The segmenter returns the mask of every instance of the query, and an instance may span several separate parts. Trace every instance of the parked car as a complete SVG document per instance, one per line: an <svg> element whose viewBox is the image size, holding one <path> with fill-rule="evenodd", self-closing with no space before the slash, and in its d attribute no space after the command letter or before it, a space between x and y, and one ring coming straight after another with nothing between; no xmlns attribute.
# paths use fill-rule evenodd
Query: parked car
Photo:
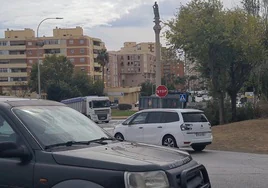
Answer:
<svg viewBox="0 0 268 188"><path fill-rule="evenodd" d="M206 168L192 159L188 153L175 149L133 142L119 141L114 138L88 118L81 113L61 103L45 100L35 100L12 98L0 98L0 187L20 187L65 188L81 187L96 188L149 188L156 187L167 188L171 187L176 188L188 188L211 187L209 177Z"/></svg>
<svg viewBox="0 0 268 188"><path fill-rule="evenodd" d="M202 111L193 109L146 109L138 112L131 116L122 123L116 126L114 130L114 134L117 139L140 142L151 144L167 146L172 147L187 147L191 146L195 151L202 151L208 145L212 143L213 135L212 137L211 125L206 117Z"/></svg>

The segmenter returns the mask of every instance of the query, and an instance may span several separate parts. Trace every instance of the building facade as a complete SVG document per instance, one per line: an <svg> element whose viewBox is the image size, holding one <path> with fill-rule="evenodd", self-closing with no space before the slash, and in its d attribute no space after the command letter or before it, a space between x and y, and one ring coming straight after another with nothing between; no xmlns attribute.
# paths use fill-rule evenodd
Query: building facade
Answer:
<svg viewBox="0 0 268 188"><path fill-rule="evenodd" d="M14 91L25 89L31 72L32 65L37 62L38 56L41 63L45 56L53 54L66 56L74 65L76 71L84 71L96 80L101 79L102 71L100 66L96 61L99 50L105 48L105 44L99 39L90 37L83 34L83 30L80 26L75 28L57 28L53 29L53 36L50 37L42 36L37 39L35 36L35 32L31 29L17 30L9 30L5 31L5 38L0 39L0 93L14 93ZM41 46L36 44L42 44Z"/></svg>
<svg viewBox="0 0 268 188"><path fill-rule="evenodd" d="M123 47L119 51L113 52L109 52L110 56L109 62L107 67L108 67L106 74L107 79L109 83L106 87L133 87L138 86L142 83L146 81L151 81L149 82L155 83L155 66L156 68L155 59L155 53L154 55L155 43L141 43L137 44L136 42L125 42ZM111 79L111 73L114 76ZM114 71L110 70L113 69Z"/></svg>

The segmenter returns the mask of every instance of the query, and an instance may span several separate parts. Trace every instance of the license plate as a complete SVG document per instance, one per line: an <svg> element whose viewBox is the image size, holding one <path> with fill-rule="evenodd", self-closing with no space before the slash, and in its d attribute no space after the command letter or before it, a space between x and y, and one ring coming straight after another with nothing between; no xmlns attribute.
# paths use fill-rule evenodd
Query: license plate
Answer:
<svg viewBox="0 0 268 188"><path fill-rule="evenodd" d="M107 119L104 117L99 118L102 120Z"/></svg>
<svg viewBox="0 0 268 188"><path fill-rule="evenodd" d="M196 133L196 136L205 136L205 133Z"/></svg>

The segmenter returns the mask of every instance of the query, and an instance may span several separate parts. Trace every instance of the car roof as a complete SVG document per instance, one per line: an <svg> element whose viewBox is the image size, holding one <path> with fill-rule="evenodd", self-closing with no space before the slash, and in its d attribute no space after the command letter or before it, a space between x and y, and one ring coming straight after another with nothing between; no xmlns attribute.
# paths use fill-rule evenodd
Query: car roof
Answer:
<svg viewBox="0 0 268 188"><path fill-rule="evenodd" d="M3 103L9 104L11 107L26 106L66 106L62 103L60 103L55 101L39 99L23 98L8 96L0 96L0 104Z"/></svg>
<svg viewBox="0 0 268 188"><path fill-rule="evenodd" d="M142 112L153 112L162 111L173 112L188 113L199 112L203 113L203 112L202 110L194 109L189 109L191 108L187 109L180 109L164 108L157 108L153 109L146 109L139 111Z"/></svg>

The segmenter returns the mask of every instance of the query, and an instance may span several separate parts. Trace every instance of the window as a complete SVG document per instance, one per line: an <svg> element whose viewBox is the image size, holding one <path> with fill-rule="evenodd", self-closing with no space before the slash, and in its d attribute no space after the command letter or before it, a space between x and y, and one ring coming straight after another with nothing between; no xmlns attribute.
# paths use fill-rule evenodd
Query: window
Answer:
<svg viewBox="0 0 268 188"><path fill-rule="evenodd" d="M74 49L71 49L70 52L72 54L74 54Z"/></svg>
<svg viewBox="0 0 268 188"><path fill-rule="evenodd" d="M31 46L32 44L32 42L28 42L28 45Z"/></svg>
<svg viewBox="0 0 268 188"><path fill-rule="evenodd" d="M186 122L193 122L191 123L198 122L208 122L208 121L204 114L203 113L199 113L193 112L195 113L182 113L182 115L185 123Z"/></svg>
<svg viewBox="0 0 268 188"><path fill-rule="evenodd" d="M0 77L0 82L8 82L8 78L6 77Z"/></svg>
<svg viewBox="0 0 268 188"><path fill-rule="evenodd" d="M85 70L85 68L81 68L80 70L84 72Z"/></svg>
<svg viewBox="0 0 268 188"><path fill-rule="evenodd" d="M71 58L69 59L71 63L74 63L74 58Z"/></svg>
<svg viewBox="0 0 268 188"><path fill-rule="evenodd" d="M161 119L162 115L163 112L150 112L148 115L147 123L161 123Z"/></svg>
<svg viewBox="0 0 268 188"><path fill-rule="evenodd" d="M167 123L176 122L180 120L177 112L164 112L163 115L162 121L163 123Z"/></svg>
<svg viewBox="0 0 268 188"><path fill-rule="evenodd" d="M0 142L11 142L9 141L15 142L16 140L16 135L12 128L11 127L8 123L4 118L4 117L0 115Z"/></svg>
<svg viewBox="0 0 268 188"><path fill-rule="evenodd" d="M0 72L7 72L7 68L0 68Z"/></svg>
<svg viewBox="0 0 268 188"><path fill-rule="evenodd" d="M82 38L80 41L80 44L84 44L84 40Z"/></svg>
<svg viewBox="0 0 268 188"><path fill-rule="evenodd" d="M69 44L73 44L75 42L73 40L69 40Z"/></svg>
<svg viewBox="0 0 268 188"><path fill-rule="evenodd" d="M80 49L80 53L84 54L85 53L85 49Z"/></svg>
<svg viewBox="0 0 268 188"><path fill-rule="evenodd" d="M85 62L85 58L80 58L80 62L83 63L81 62Z"/></svg>
<svg viewBox="0 0 268 188"><path fill-rule="evenodd" d="M28 52L29 55L32 55L32 51L30 49Z"/></svg>
<svg viewBox="0 0 268 188"><path fill-rule="evenodd" d="M127 59L130 60L130 56L127 56Z"/></svg>
<svg viewBox="0 0 268 188"><path fill-rule="evenodd" d="M141 124L145 123L148 113L141 113L139 114L135 117L131 123L132 124Z"/></svg>

